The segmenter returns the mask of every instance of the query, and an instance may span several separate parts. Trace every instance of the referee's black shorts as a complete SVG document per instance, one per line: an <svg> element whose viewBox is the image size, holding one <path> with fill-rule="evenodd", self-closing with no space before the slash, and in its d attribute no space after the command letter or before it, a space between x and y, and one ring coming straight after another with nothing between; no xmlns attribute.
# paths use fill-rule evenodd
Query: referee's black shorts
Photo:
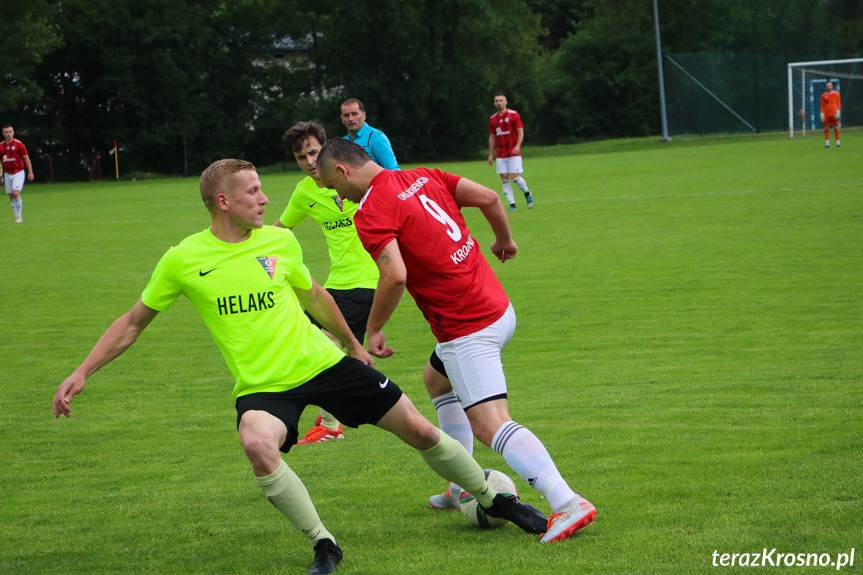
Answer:
<svg viewBox="0 0 863 575"><path fill-rule="evenodd" d="M300 416L307 405L312 404L323 408L334 415L344 425L355 428L362 424L376 424L399 400L403 394L400 388L385 375L352 357L345 357L332 367L325 370L298 387L282 392L270 392L252 393L238 397L236 401L237 427L245 411L264 411L278 418L286 425L288 432L286 439L280 450L286 454L299 438L298 424Z"/></svg>

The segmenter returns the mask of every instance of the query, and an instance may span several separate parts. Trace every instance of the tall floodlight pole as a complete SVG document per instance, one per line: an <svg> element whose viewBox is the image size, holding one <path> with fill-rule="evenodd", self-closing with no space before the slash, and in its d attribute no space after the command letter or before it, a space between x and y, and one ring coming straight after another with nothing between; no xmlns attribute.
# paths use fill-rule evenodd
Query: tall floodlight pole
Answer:
<svg viewBox="0 0 863 575"><path fill-rule="evenodd" d="M668 133L667 117L665 95L662 57L659 20L657 0L653 0L653 7L655 26L656 50L657 56L659 87L661 112L662 126L662 137L661 141L666 142L671 140Z"/></svg>

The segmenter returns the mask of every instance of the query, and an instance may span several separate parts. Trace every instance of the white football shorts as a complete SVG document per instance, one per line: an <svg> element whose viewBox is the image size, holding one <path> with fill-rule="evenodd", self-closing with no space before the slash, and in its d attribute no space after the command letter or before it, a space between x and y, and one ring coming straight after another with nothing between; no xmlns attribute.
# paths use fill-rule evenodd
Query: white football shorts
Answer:
<svg viewBox="0 0 863 575"><path fill-rule="evenodd" d="M505 174L515 173L519 174L523 173L522 156L513 156L506 158L496 158L496 170L498 175Z"/></svg>
<svg viewBox="0 0 863 575"><path fill-rule="evenodd" d="M437 343L436 352L443 362L453 388L463 408L468 408L492 397L506 394L507 388L501 361L501 352L513 336L516 325L516 315L511 302L504 315L493 324L479 331L448 342Z"/></svg>
<svg viewBox="0 0 863 575"><path fill-rule="evenodd" d="M15 189L21 191L25 182L26 172L25 170L21 170L13 174L4 173L3 175L6 188L6 193L11 195Z"/></svg>

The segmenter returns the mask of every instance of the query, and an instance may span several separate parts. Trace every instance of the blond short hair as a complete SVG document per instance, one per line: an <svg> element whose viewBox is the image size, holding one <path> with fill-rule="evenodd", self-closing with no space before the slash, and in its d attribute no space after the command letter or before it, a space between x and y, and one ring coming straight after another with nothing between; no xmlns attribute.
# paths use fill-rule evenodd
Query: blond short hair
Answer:
<svg viewBox="0 0 863 575"><path fill-rule="evenodd" d="M202 172L200 184L200 191L203 202L207 208L211 213L215 213L216 207L216 197L219 193L228 192L225 188L232 177L238 172L246 170L256 170L255 166L250 162L244 160L234 159L223 159L214 162Z"/></svg>

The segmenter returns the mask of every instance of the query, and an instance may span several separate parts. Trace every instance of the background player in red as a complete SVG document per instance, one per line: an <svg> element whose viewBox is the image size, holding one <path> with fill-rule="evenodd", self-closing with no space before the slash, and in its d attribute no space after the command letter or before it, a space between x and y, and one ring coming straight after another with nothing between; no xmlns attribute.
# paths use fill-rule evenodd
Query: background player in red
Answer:
<svg viewBox="0 0 863 575"><path fill-rule="evenodd" d="M521 151L521 146L524 136L523 123L518 113L507 108L507 100L505 94L499 93L495 95L494 102L497 112L489 119L489 147L488 164L492 165L496 153L496 171L501 176L503 192L510 205L510 211L517 210L511 183L514 182L523 192L527 201L528 208L533 208L534 200L526 182L522 176L523 170Z"/></svg>
<svg viewBox="0 0 863 575"><path fill-rule="evenodd" d="M836 143L836 148L840 147L840 132L839 128L841 116L841 99L838 91L834 91L832 82L826 82L826 91L822 93L820 102L821 118L824 127L825 135L825 147L830 148L830 127L833 126Z"/></svg>
<svg viewBox="0 0 863 575"><path fill-rule="evenodd" d="M442 361L453 391L465 412L476 438L502 455L510 467L548 500L553 512L541 541L545 543L564 539L593 522L597 512L592 504L568 487L543 444L531 431L512 420L508 411L506 382L501 361L501 352L514 334L516 320L512 304L468 228L459 208L478 207L496 235L490 250L501 263L515 257L518 249L512 237L506 214L495 192L463 177L427 168L391 172L374 163L361 147L342 139L328 141L320 151L317 165L322 183L337 190L343 198L360 204L353 218L361 241L378 265L380 277L367 327L368 350L382 358L392 353L382 331L407 287L439 342L434 352Z"/></svg>
<svg viewBox="0 0 863 575"><path fill-rule="evenodd" d="M6 192L9 197L16 223L23 223L21 193L25 179L24 169L27 169L27 179L32 182L34 178L31 162L26 148L22 142L14 138L14 128L8 124L2 128L3 140L0 144L0 158L2 158L2 173L0 173L0 182L5 182Z"/></svg>

